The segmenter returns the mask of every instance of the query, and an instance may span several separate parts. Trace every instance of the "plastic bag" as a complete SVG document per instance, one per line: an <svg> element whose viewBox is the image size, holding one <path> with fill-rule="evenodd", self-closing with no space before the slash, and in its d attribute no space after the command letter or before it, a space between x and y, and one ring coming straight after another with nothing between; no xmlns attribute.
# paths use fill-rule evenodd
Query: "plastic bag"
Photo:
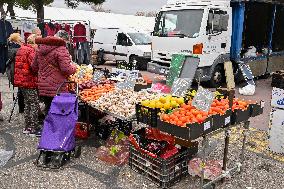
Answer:
<svg viewBox="0 0 284 189"><path fill-rule="evenodd" d="M13 149L12 151L0 150L0 167L1 167L5 166L8 161L10 160L13 155Z"/></svg>
<svg viewBox="0 0 284 189"><path fill-rule="evenodd" d="M126 136L121 132L117 130L114 130L111 135L107 141L105 146L102 146L98 148L95 154L96 157L102 161L103 161L112 165L123 165L127 163L129 156L129 142Z"/></svg>
<svg viewBox="0 0 284 189"><path fill-rule="evenodd" d="M241 95L250 96L254 95L255 93L255 86L254 85L250 85L250 84L242 88L239 88L239 92Z"/></svg>
<svg viewBox="0 0 284 189"><path fill-rule="evenodd" d="M204 175L204 179L209 180L213 180L222 174L222 162L217 160L209 160L205 162ZM191 176L197 176L201 177L202 169L202 160L199 158L195 158L191 160L190 159L188 167L188 171Z"/></svg>

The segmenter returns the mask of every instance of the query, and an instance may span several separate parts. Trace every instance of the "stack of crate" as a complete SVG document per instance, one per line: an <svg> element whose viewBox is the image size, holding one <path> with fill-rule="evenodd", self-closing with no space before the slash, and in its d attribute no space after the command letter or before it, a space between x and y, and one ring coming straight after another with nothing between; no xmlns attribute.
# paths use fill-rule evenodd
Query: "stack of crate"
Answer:
<svg viewBox="0 0 284 189"><path fill-rule="evenodd" d="M270 130L269 147L271 151L276 153L283 154L284 154L284 102L284 71L282 70L273 74L272 80L272 84L271 84L273 88L272 92L271 103L272 108L271 113L270 126Z"/></svg>

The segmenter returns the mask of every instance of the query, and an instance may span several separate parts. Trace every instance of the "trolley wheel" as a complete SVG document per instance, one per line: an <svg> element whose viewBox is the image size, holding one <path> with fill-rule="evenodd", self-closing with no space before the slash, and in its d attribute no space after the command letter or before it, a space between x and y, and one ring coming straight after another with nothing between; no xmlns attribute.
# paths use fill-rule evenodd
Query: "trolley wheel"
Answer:
<svg viewBox="0 0 284 189"><path fill-rule="evenodd" d="M81 146L76 146L74 152L74 156L75 158L79 158L81 154Z"/></svg>
<svg viewBox="0 0 284 189"><path fill-rule="evenodd" d="M52 164L54 168L60 168L63 164L64 154L62 153L58 154L57 154L53 156L52 160Z"/></svg>

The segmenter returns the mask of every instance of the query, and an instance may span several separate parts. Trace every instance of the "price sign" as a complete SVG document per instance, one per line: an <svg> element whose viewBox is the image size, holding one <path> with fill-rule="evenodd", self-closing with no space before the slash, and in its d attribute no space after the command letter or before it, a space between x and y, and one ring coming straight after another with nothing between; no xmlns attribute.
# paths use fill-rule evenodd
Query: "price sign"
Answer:
<svg viewBox="0 0 284 189"><path fill-rule="evenodd" d="M204 87L199 87L197 92L194 98L193 97L192 105L198 109L203 111L208 112L210 109L212 103L214 99L214 95L210 90L206 89L202 88Z"/></svg>
<svg viewBox="0 0 284 189"><path fill-rule="evenodd" d="M134 79L138 79L139 77L139 70L135 70L129 71L131 70L126 70L126 77L133 78Z"/></svg>
<svg viewBox="0 0 284 189"><path fill-rule="evenodd" d="M130 78L129 78L123 82L120 82L116 84L116 87L119 89L124 90L122 89L130 90L134 90L135 82L135 80L133 80Z"/></svg>
<svg viewBox="0 0 284 189"><path fill-rule="evenodd" d="M112 73L113 73L118 76L124 76L126 74L126 70L124 69L112 68Z"/></svg>
<svg viewBox="0 0 284 189"><path fill-rule="evenodd" d="M104 73L100 71L95 71L93 75L93 81L100 81L101 79L104 75Z"/></svg>
<svg viewBox="0 0 284 189"><path fill-rule="evenodd" d="M187 90L191 87L192 80L188 78L176 78L174 82L171 90L171 94L174 96L182 97L186 94Z"/></svg>

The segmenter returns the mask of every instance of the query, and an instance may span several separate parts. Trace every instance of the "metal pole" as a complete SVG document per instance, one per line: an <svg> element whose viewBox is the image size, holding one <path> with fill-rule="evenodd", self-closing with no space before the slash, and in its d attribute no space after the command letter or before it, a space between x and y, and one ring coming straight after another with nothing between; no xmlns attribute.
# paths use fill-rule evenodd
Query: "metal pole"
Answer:
<svg viewBox="0 0 284 189"><path fill-rule="evenodd" d="M245 154L245 150L246 140L248 132L250 121L246 121L244 124L243 139L242 145L241 158L240 156L241 162L241 170L240 170L242 173L243 169L243 165L245 160L244 156Z"/></svg>
<svg viewBox="0 0 284 189"><path fill-rule="evenodd" d="M225 131L225 145L224 149L223 164L223 171L226 171L227 170L228 154L229 143L230 135L230 131L231 130L227 129ZM222 182L226 181L225 180L225 178L222 178Z"/></svg>
<svg viewBox="0 0 284 189"><path fill-rule="evenodd" d="M202 147L203 148L202 151L203 151L202 156L202 161L201 166L202 170L201 173L200 188L202 189L204 184L204 178L205 166L206 154L206 150L207 138L205 135L203 136Z"/></svg>
<svg viewBox="0 0 284 189"><path fill-rule="evenodd" d="M13 107L8 121L10 123L13 115L16 104L18 100L18 95L17 95L15 100L14 101Z"/></svg>

